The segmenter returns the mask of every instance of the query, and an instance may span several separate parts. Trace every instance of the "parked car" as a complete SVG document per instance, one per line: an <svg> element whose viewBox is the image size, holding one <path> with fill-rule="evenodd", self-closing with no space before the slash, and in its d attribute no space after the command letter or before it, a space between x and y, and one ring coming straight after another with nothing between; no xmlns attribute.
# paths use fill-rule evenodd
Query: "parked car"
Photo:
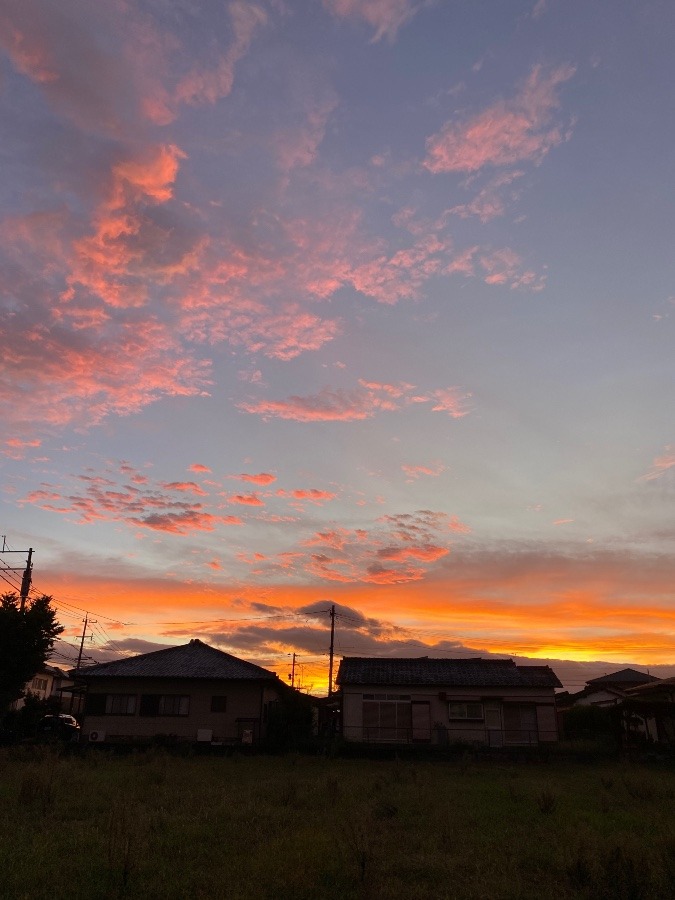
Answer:
<svg viewBox="0 0 675 900"><path fill-rule="evenodd" d="M75 742L79 741L80 733L80 726L77 721L72 715L64 714L45 715L38 724L37 732L38 738L49 739L54 739Z"/></svg>

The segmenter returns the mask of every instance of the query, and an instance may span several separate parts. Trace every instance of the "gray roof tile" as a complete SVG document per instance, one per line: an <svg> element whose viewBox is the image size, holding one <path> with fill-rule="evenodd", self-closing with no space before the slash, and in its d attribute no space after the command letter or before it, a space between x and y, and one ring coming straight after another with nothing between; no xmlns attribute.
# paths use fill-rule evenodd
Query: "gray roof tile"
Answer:
<svg viewBox="0 0 675 900"><path fill-rule="evenodd" d="M193 639L187 644L168 648L107 663L81 668L77 677L85 680L102 677L147 678L181 678L194 679L198 678L244 680L277 679L275 673L212 647L197 639Z"/></svg>
<svg viewBox="0 0 675 900"><path fill-rule="evenodd" d="M451 659L421 658L348 658L342 658L337 675L337 684L398 685L416 685L454 687L562 687L560 682L550 666L517 666L512 659L497 660L474 658Z"/></svg>

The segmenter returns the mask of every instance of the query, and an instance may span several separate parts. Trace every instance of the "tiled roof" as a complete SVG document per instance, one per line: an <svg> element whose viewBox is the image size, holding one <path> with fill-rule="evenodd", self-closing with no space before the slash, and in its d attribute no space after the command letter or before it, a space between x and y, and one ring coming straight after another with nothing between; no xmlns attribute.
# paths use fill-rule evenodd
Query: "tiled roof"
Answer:
<svg viewBox="0 0 675 900"><path fill-rule="evenodd" d="M549 666L517 666L512 659L500 660L473 658L452 659L420 658L348 658L342 658L337 675L337 684L398 685L429 685L449 687L562 687L560 681Z"/></svg>
<svg viewBox="0 0 675 900"><path fill-rule="evenodd" d="M630 668L626 668L616 672L597 677L588 681L588 685L598 686L603 684L632 685L644 684L658 681L659 679L646 673Z"/></svg>
<svg viewBox="0 0 675 900"><path fill-rule="evenodd" d="M670 678L660 679L640 685L627 688L626 693L632 696L653 693L657 693L660 691L671 692L675 687L675 676Z"/></svg>
<svg viewBox="0 0 675 900"><path fill-rule="evenodd" d="M103 677L146 678L206 678L242 680L277 679L275 674L263 668L212 647L197 639L193 639L187 644L168 648L107 663L81 668L77 678L87 679Z"/></svg>

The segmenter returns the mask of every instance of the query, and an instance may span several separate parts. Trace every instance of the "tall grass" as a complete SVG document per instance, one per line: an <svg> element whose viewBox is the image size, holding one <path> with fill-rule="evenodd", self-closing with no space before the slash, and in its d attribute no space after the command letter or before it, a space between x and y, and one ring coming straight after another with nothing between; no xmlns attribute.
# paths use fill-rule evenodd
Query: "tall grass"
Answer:
<svg viewBox="0 0 675 900"><path fill-rule="evenodd" d="M382 761L304 757L178 758L159 750L120 758L103 753L61 756L52 750L26 749L0 752L0 898L11 900L78 900L82 898L227 898L233 900L336 900L340 898L448 898L642 900L662 900L675 896L675 771L609 763L586 766L571 763L523 764Z"/></svg>

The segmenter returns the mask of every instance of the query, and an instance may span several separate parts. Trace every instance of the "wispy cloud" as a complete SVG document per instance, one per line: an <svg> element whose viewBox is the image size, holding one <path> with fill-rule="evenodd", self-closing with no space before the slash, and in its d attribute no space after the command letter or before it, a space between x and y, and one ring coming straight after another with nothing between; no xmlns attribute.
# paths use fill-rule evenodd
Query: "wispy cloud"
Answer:
<svg viewBox="0 0 675 900"><path fill-rule="evenodd" d="M423 164L431 173L456 172L474 172L486 166L503 166L525 161L539 163L548 152L566 139L566 131L562 124L551 124L552 114L559 107L558 87L573 76L575 71L574 66L564 65L547 72L539 65L534 67L519 92L510 100L501 100L477 115L461 122L450 121L436 134L427 140L427 155Z"/></svg>
<svg viewBox="0 0 675 900"><path fill-rule="evenodd" d="M285 400L264 400L239 402L238 406L242 411L259 415L266 419L279 418L302 422L325 421L358 421L370 418L381 412L392 412L413 404L432 403L431 411L446 412L453 418L460 418L468 414L470 394L454 387L423 393L416 392L414 385L404 383L392 384L365 381L361 380L358 387L351 390L324 388L316 395L293 396Z"/></svg>
<svg viewBox="0 0 675 900"><path fill-rule="evenodd" d="M374 32L371 42L377 42L384 37L393 42L400 28L413 18L416 13L427 3L419 0L323 0L324 6L336 17L361 20L373 28Z"/></svg>
<svg viewBox="0 0 675 900"><path fill-rule="evenodd" d="M406 475L408 481L412 481L416 480L422 476L437 477L445 471L447 467L442 463L436 462L428 465L414 464L402 464L401 468Z"/></svg>
<svg viewBox="0 0 675 900"><path fill-rule="evenodd" d="M657 457L653 460L652 467L649 471L637 479L639 481L652 481L662 477L667 472L675 466L675 446L669 445L665 447L665 453Z"/></svg>

